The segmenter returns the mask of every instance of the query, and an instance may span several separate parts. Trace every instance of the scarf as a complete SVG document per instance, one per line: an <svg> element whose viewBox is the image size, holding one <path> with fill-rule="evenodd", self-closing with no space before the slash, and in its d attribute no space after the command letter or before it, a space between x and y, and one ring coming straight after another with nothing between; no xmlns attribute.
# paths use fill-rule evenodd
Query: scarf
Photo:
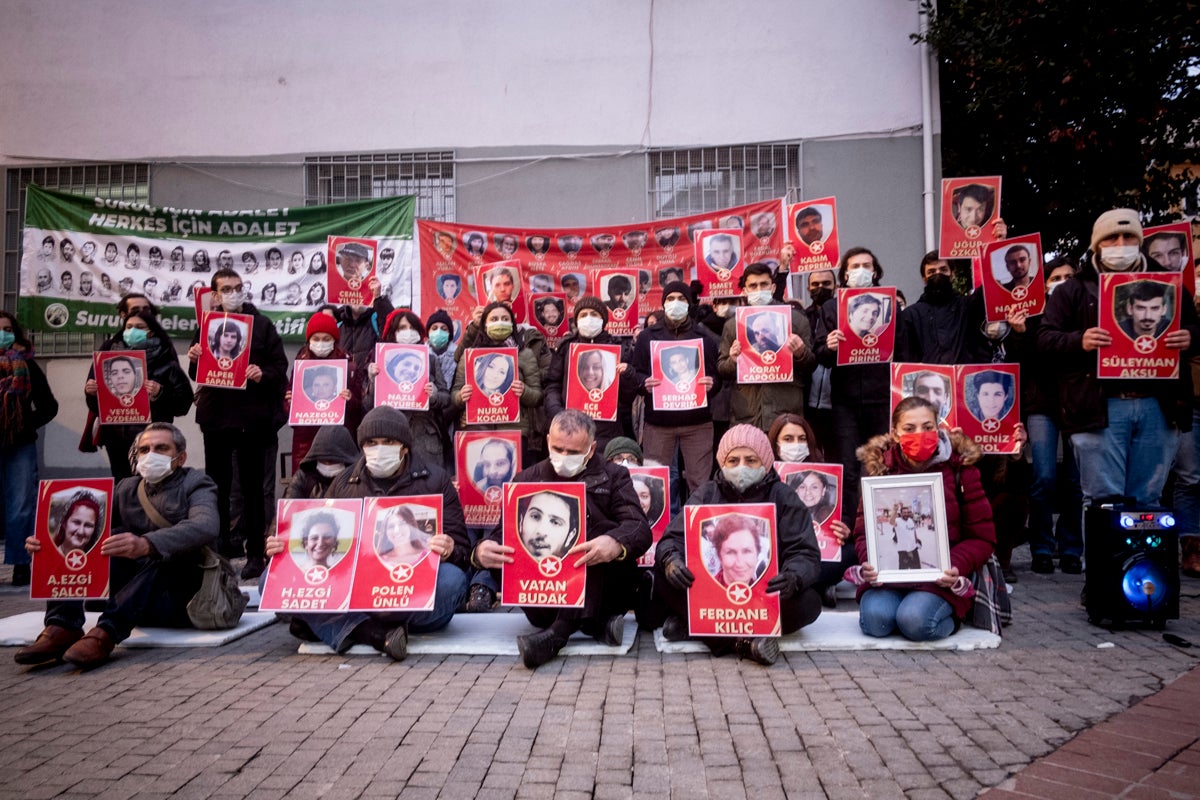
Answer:
<svg viewBox="0 0 1200 800"><path fill-rule="evenodd" d="M24 407L31 389L30 374L25 351L13 348L0 353L0 445L6 447L11 446L22 431Z"/></svg>

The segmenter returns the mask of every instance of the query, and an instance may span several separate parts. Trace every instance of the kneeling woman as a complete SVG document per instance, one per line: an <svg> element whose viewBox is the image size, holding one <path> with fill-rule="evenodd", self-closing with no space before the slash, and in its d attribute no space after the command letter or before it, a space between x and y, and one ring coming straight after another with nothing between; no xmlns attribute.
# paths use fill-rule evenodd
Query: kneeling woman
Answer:
<svg viewBox="0 0 1200 800"><path fill-rule="evenodd" d="M860 503L855 528L855 545L862 566L849 568L845 578L858 585L861 630L868 636L883 637L897 630L906 638L915 641L932 641L954 634L971 608L973 595L971 575L986 563L994 551L995 537L991 508L983 491L978 470L974 465L982 454L978 445L960 433L938 430L936 406L920 398L912 397L900 401L892 415L892 432L873 438L857 450L864 476L942 473L951 564L935 582L880 585L876 566L868 563L864 515Z"/></svg>
<svg viewBox="0 0 1200 800"><path fill-rule="evenodd" d="M756 427L744 424L731 427L721 439L717 451L718 471L714 480L701 484L687 501L687 505L774 503L776 510L776 538L772 545L778 554L779 572L767 582L766 591L779 594L782 633L790 634L813 622L821 612L821 600L814 587L819 576L820 554L810 514L795 492L780 480L773 467L775 459L767 435ZM672 641L687 637L687 591L695 577L685 563L684 514L675 516L655 550L656 592L673 616L667 618L662 633ZM759 573L757 544L746 528L714 532L714 542L721 565L718 581L730 579L753 583ZM703 641L716 656L732 652L766 665L774 663L780 650L775 638L734 639L713 637ZM739 542L751 544L745 553L749 560L738 558Z"/></svg>

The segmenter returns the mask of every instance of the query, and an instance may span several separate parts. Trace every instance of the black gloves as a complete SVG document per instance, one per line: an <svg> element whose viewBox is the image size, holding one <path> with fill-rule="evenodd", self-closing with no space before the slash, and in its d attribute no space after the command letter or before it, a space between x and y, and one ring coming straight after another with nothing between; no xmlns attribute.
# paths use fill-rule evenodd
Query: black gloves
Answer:
<svg viewBox="0 0 1200 800"><path fill-rule="evenodd" d="M798 592L800 588L798 577L795 574L785 571L778 573L769 580L766 587L768 593L778 592L781 599L789 598Z"/></svg>
<svg viewBox="0 0 1200 800"><path fill-rule="evenodd" d="M664 575L670 584L681 591L685 591L691 587L695 579L693 574L678 555L674 555L664 566Z"/></svg>

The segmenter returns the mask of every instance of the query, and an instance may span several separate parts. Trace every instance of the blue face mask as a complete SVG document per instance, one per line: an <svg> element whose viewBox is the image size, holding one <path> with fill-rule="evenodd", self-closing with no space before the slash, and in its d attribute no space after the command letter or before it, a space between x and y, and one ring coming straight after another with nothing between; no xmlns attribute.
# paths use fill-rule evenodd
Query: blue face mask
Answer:
<svg viewBox="0 0 1200 800"><path fill-rule="evenodd" d="M428 336L429 344L439 350L447 346L449 342L450 336L448 331L441 329L437 329L429 332Z"/></svg>
<svg viewBox="0 0 1200 800"><path fill-rule="evenodd" d="M15 336L12 331L2 330L0 333L0 350L6 350L11 348L15 342Z"/></svg>
<svg viewBox="0 0 1200 800"><path fill-rule="evenodd" d="M123 333L123 339L126 345L132 348L139 349L145 347L147 344L148 333L144 330L139 328L127 328Z"/></svg>

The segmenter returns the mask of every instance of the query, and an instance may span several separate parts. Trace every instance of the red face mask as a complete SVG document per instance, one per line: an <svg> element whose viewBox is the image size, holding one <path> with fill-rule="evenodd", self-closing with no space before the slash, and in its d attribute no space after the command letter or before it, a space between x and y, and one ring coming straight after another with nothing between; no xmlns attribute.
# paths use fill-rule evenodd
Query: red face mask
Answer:
<svg viewBox="0 0 1200 800"><path fill-rule="evenodd" d="M900 434L897 438L903 453L915 463L922 463L930 459L938 448L939 434L936 430Z"/></svg>

